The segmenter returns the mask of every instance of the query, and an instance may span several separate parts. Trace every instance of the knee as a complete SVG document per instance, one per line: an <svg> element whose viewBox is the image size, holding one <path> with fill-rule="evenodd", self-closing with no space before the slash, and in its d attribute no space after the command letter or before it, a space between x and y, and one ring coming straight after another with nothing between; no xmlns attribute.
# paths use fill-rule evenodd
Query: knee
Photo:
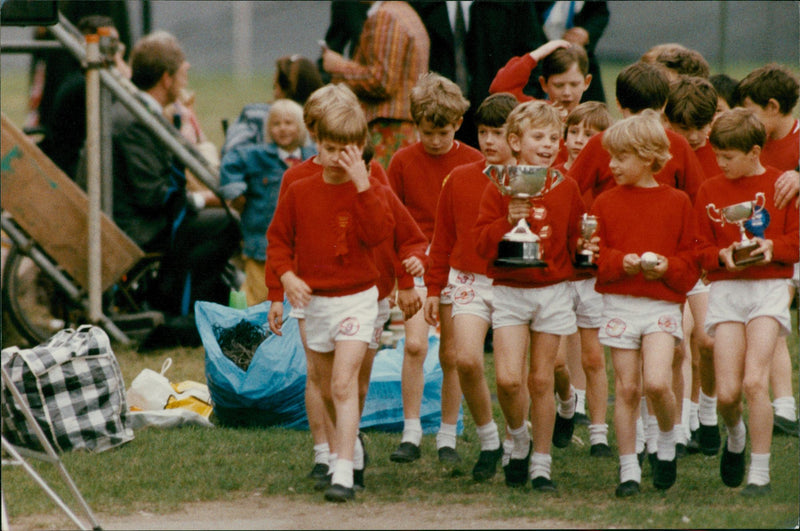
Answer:
<svg viewBox="0 0 800 531"><path fill-rule="evenodd" d="M725 385L721 385L718 381L716 392L717 390L717 404L720 409L724 409L732 407L738 407L741 396L741 390L735 386Z"/></svg>
<svg viewBox="0 0 800 531"><path fill-rule="evenodd" d="M453 371L457 371L458 367L458 362L456 352L452 349L448 349L446 350L440 351L439 359L443 372Z"/></svg>
<svg viewBox="0 0 800 531"><path fill-rule="evenodd" d="M482 360L476 358L464 356L466 357L459 357L456 364L459 374L472 378L480 375L483 371L483 365Z"/></svg>
<svg viewBox="0 0 800 531"><path fill-rule="evenodd" d="M582 367L585 374L605 373L605 359L603 351L592 351L583 356L582 361Z"/></svg>
<svg viewBox="0 0 800 531"><path fill-rule="evenodd" d="M497 375L497 388L498 392L509 396L517 394L521 390L522 384L521 380L515 376L501 376Z"/></svg>
<svg viewBox="0 0 800 531"><path fill-rule="evenodd" d="M662 399L672 392L671 382L667 379L656 379L654 380L646 381L644 387L644 391L647 397L657 400Z"/></svg>
<svg viewBox="0 0 800 531"><path fill-rule="evenodd" d="M765 378L761 378L745 375L743 382L743 391L747 397L753 397L769 393L768 392L768 383Z"/></svg>
<svg viewBox="0 0 800 531"><path fill-rule="evenodd" d="M415 339L411 339L407 338L406 341L404 351L404 356L409 356L415 358L420 358L424 359L427 354L427 341L423 342Z"/></svg>
<svg viewBox="0 0 800 531"><path fill-rule="evenodd" d="M640 394L639 387L636 385L627 384L616 381L615 390L617 399L630 407L634 407L639 404L640 398Z"/></svg>
<svg viewBox="0 0 800 531"><path fill-rule="evenodd" d="M531 397L538 396L548 396L554 394L554 378L546 374L538 374L530 373L528 380L528 387ZM567 378L569 373L567 371Z"/></svg>

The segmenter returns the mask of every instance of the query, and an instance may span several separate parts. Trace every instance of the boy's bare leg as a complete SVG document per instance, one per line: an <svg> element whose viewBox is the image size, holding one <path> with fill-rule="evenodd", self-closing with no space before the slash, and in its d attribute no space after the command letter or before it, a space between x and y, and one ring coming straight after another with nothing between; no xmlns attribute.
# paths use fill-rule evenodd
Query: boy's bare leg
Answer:
<svg viewBox="0 0 800 531"><path fill-rule="evenodd" d="M615 380L615 397L614 423L620 460L620 485L617 489L617 496L624 496L631 495L624 491L623 484L627 486L632 482L636 482L630 493L638 492L638 486L641 482L641 468L638 462L636 451L636 423L641 411L641 378L642 374L641 355L639 350L611 348L611 354Z"/></svg>
<svg viewBox="0 0 800 531"><path fill-rule="evenodd" d="M510 430L515 430L521 427L525 422L529 398L524 390L526 383L522 375L525 374L523 367L527 360L529 330L526 325L512 325L494 329L494 351L498 401Z"/></svg>
<svg viewBox="0 0 800 531"><path fill-rule="evenodd" d="M687 297L694 323L692 331L692 342L697 348L699 355L699 376L700 384L698 393L699 397L698 406L698 441L701 452L705 455L716 455L719 449L721 441L718 425L717 410L717 402L716 375L714 357L714 339L705 332L704 324L708 307L708 292L691 295Z"/></svg>
<svg viewBox="0 0 800 531"><path fill-rule="evenodd" d="M566 363L570 377L570 382L576 395L576 414L581 414L586 415L587 379L582 364L582 353L580 333L576 332L567 336L562 336L559 349L566 349Z"/></svg>
<svg viewBox="0 0 800 531"><path fill-rule="evenodd" d="M491 397L488 384L485 378L483 345L490 324L476 315L463 314L454 317L454 332L457 355L457 367L461 390L476 426L483 426L492 421Z"/></svg>
<svg viewBox="0 0 800 531"><path fill-rule="evenodd" d="M443 448L456 449L456 432L462 394L459 379L457 364L457 352L455 344L454 329L451 304L440 304L439 309L440 337L439 359L443 374L441 404L441 426L436 441L440 460L447 463L454 463L460 461L458 454L453 451L443 450Z"/></svg>
<svg viewBox="0 0 800 531"><path fill-rule="evenodd" d="M323 480L328 473L332 472L331 465L331 455L335 455L332 445L334 432L333 427L333 422L325 406L319 386L319 379L314 362L306 345L305 319L298 319L299 332L306 356L307 366L307 375L305 393L305 404L310 431L315 451L315 465L308 477L312 479Z"/></svg>
<svg viewBox="0 0 800 531"><path fill-rule="evenodd" d="M610 449L600 449L599 444L608 447L607 432L608 427L606 421L608 402L608 377L606 372L605 353L603 346L599 342L597 328L579 328L578 332L580 336L582 370L586 378L586 398L588 415L590 420L590 445L596 448L595 452L599 456L605 456L610 455Z"/></svg>
<svg viewBox="0 0 800 531"><path fill-rule="evenodd" d="M674 360L675 346L674 338L669 334L660 332L643 335L642 342L643 374L644 378L644 391L649 400L658 421L659 430L665 432L673 430L677 414L676 397L671 379L675 366Z"/></svg>
<svg viewBox="0 0 800 531"><path fill-rule="evenodd" d="M798 437L798 426L796 404L792 388L792 379L791 360L786 340L785 338L778 338L773 357L770 374L770 384L774 398L775 422L774 429L778 432Z"/></svg>
<svg viewBox="0 0 800 531"><path fill-rule="evenodd" d="M726 322L717 325L715 331L715 338L714 351L718 410L728 428L736 426L742 419L743 406L742 401L742 389L746 348L745 328L742 323Z"/></svg>
<svg viewBox="0 0 800 531"><path fill-rule="evenodd" d="M745 355L742 388L746 398L750 412L749 418L751 445L751 454L766 454L770 452L773 424L772 405L769 398L769 375L779 331L779 323L771 317L758 317L748 322L746 328L747 351Z"/></svg>
<svg viewBox="0 0 800 531"><path fill-rule="evenodd" d="M537 454L549 454L554 427L555 411L555 404L553 399L554 379L554 372L560 336L552 334L537 332L532 332L531 340L530 372L528 378L528 386L531 402L531 417L534 447Z"/></svg>
<svg viewBox="0 0 800 531"><path fill-rule="evenodd" d="M553 429L552 444L559 448L564 448L570 444L574 430L576 395L571 384L571 374L567 364L567 350L559 347L565 344L563 336L559 336L559 341L554 358L554 369L553 379L555 394L555 399L557 403L555 422Z"/></svg>

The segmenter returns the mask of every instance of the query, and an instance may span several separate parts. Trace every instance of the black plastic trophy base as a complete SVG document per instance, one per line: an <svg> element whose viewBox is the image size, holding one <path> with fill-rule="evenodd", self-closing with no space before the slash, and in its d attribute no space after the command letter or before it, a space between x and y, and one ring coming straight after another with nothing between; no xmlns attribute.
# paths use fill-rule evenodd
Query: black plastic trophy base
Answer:
<svg viewBox="0 0 800 531"><path fill-rule="evenodd" d="M539 242L528 242L501 240L498 246L498 257L492 264L497 267L536 268L546 267L547 263L540 259L536 258L539 254Z"/></svg>
<svg viewBox="0 0 800 531"><path fill-rule="evenodd" d="M593 262L594 257L593 254L588 254L578 253L576 256L575 266L581 268L597 268L597 265Z"/></svg>
<svg viewBox="0 0 800 531"><path fill-rule="evenodd" d="M749 254L759 246L758 242L744 243L742 242L735 247L733 253L733 261L738 266L743 266L748 265L762 261L765 257L763 253L753 256Z"/></svg>

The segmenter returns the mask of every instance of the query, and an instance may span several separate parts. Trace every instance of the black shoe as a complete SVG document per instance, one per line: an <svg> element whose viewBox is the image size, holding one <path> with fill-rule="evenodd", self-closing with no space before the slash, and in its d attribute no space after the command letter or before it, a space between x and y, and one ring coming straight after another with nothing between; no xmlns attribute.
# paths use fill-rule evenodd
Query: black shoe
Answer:
<svg viewBox="0 0 800 531"><path fill-rule="evenodd" d="M590 457L613 457L613 452L608 444L599 443L590 446Z"/></svg>
<svg viewBox="0 0 800 531"><path fill-rule="evenodd" d="M677 458L681 458L685 457L688 453L686 444L681 443L676 443L676 447L675 449Z"/></svg>
<svg viewBox="0 0 800 531"><path fill-rule="evenodd" d="M757 485L751 483L746 486L740 493L743 497L759 497L767 495L771 492L771 487L769 483L762 485Z"/></svg>
<svg viewBox="0 0 800 531"><path fill-rule="evenodd" d="M574 430L574 414L572 418L568 419L562 417L558 414L556 414L555 422L552 440L553 445L558 448L565 448L570 444Z"/></svg>
<svg viewBox="0 0 800 531"><path fill-rule="evenodd" d="M645 455L647 455L647 460L652 471L653 470L654 470L656 466L656 462L658 461L657 457L657 453L655 452L651 453L649 452Z"/></svg>
<svg viewBox="0 0 800 531"><path fill-rule="evenodd" d="M327 489L331 485L332 481L332 472L320 479L318 479L314 486L314 491L321 491Z"/></svg>
<svg viewBox="0 0 800 531"><path fill-rule="evenodd" d="M511 458L508 464L503 468L505 475L505 481L508 486L513 487L523 486L527 482L529 463L532 451L532 441L529 444L529 451L526 457L522 459L517 459Z"/></svg>
<svg viewBox="0 0 800 531"><path fill-rule="evenodd" d="M723 483L729 487L738 487L743 482L745 471L745 458L744 451L740 453L734 453L729 451L727 445L727 440L723 449L720 464L720 472Z"/></svg>
<svg viewBox="0 0 800 531"><path fill-rule="evenodd" d="M686 450L687 448L687 453L691 455L695 454L700 453L701 449L700 448L698 436L699 436L699 430L692 430L691 433L690 439L687 445Z"/></svg>
<svg viewBox="0 0 800 531"><path fill-rule="evenodd" d="M638 453L637 456L638 461L640 468L643 468L643 464L647 455L646 450L642 450L644 451Z"/></svg>
<svg viewBox="0 0 800 531"><path fill-rule="evenodd" d="M340 503L350 501L355 499L355 492L353 488L348 488L338 484L332 484L326 489L324 496L325 500Z"/></svg>
<svg viewBox="0 0 800 531"><path fill-rule="evenodd" d="M788 435L798 437L800 434L798 430L798 420L792 420L778 415L774 415L773 434L780 435Z"/></svg>
<svg viewBox="0 0 800 531"><path fill-rule="evenodd" d="M531 482L532 490L540 492L558 492L555 483L549 478L542 476L538 476L533 478Z"/></svg>
<svg viewBox="0 0 800 531"><path fill-rule="evenodd" d="M578 413L577 411L574 415L574 423L577 425L581 425L588 426L592 423L591 422L587 415L583 413Z"/></svg>
<svg viewBox="0 0 800 531"><path fill-rule="evenodd" d="M502 458L503 450L502 446L495 450L489 450L481 451L477 461L472 471L472 477L477 482L487 481L495 475L497 462Z"/></svg>
<svg viewBox="0 0 800 531"><path fill-rule="evenodd" d="M421 454L419 446L409 442L402 442L399 446L390 456L390 461L401 463L410 463L420 458Z"/></svg>
<svg viewBox="0 0 800 531"><path fill-rule="evenodd" d="M318 481L323 479L327 476L329 469L329 465L322 463L316 463L312 469L307 476L307 478L316 480Z"/></svg>
<svg viewBox="0 0 800 531"><path fill-rule="evenodd" d="M616 489L615 492L616 497L620 498L629 497L638 494L640 491L640 487L639 483L633 480L629 480L619 484Z"/></svg>
<svg viewBox="0 0 800 531"><path fill-rule="evenodd" d="M461 462L461 458L455 449L450 447L444 447L438 448L438 458L439 462L449 465L453 465L457 464Z"/></svg>
<svg viewBox="0 0 800 531"><path fill-rule="evenodd" d="M721 443L721 439L718 426L716 425L705 425L701 423L698 429L698 442L702 453L707 456L712 456L717 454Z"/></svg>
<svg viewBox="0 0 800 531"><path fill-rule="evenodd" d="M654 469L653 467L653 484L656 489L663 490L669 489L676 482L677 472L677 458L674 458L670 461L664 461L656 458Z"/></svg>

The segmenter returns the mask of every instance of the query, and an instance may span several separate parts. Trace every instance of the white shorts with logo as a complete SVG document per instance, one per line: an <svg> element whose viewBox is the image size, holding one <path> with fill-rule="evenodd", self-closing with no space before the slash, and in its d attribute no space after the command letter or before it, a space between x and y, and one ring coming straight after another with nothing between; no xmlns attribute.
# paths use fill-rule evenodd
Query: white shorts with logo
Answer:
<svg viewBox="0 0 800 531"><path fill-rule="evenodd" d="M378 300L378 311L376 320L374 326L374 332L369 344L369 349L376 349L379 347L385 323L389 320L390 314L390 306L388 297Z"/></svg>
<svg viewBox="0 0 800 531"><path fill-rule="evenodd" d="M573 292L573 305L576 316L578 327L586 329L599 328L602 323L603 300L602 295L595 290L596 281L596 277L573 281L570 282Z"/></svg>
<svg viewBox="0 0 800 531"><path fill-rule="evenodd" d="M485 275L470 272L466 272L451 268L449 273L448 296L452 304L452 316L463 314L475 315L486 321L491 323L492 307L492 280Z"/></svg>
<svg viewBox="0 0 800 531"><path fill-rule="evenodd" d="M672 302L634 296L610 294L603 294L603 315L602 324L598 333L600 343L613 348L626 349L640 349L642 336L652 333L664 332L673 336L677 342L683 338L681 304Z"/></svg>
<svg viewBox="0 0 800 531"><path fill-rule="evenodd" d="M307 344L310 349L319 352L330 352L334 350L336 341L349 340L362 341L368 345L373 336L378 310L378 287L374 287L358 293L337 297L325 297L312 295L311 299L305 310Z"/></svg>
<svg viewBox="0 0 800 531"><path fill-rule="evenodd" d="M789 335L791 331L791 321L789 307L789 294L785 279L761 279L757 280L725 280L712 282L709 297L709 301L705 324L705 330L713 338L716 325L723 322L736 322L746 324L755 318L765 316L774 318L780 325L779 335Z"/></svg>
<svg viewBox="0 0 800 531"><path fill-rule="evenodd" d="M553 285L537 288L520 288L497 285L493 285L492 296L493 305L492 324L493 329L504 327L524 324L529 326L531 331L547 333L557 335L569 335L577 331L575 312L572 306L572 289L568 280Z"/></svg>

